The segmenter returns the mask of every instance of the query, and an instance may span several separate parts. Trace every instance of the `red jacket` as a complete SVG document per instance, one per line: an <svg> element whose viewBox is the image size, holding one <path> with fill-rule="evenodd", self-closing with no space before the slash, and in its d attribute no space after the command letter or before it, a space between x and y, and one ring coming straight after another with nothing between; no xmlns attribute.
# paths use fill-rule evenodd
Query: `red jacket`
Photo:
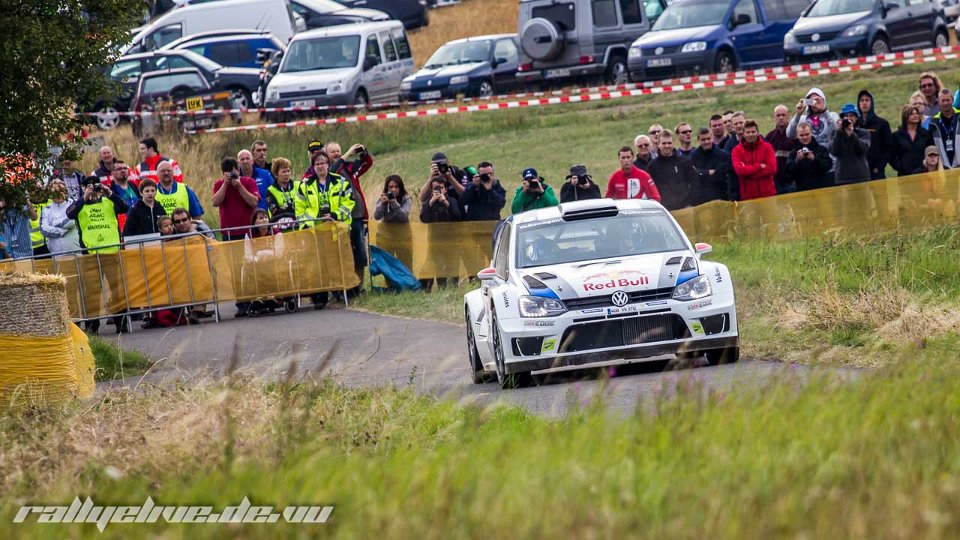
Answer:
<svg viewBox="0 0 960 540"><path fill-rule="evenodd" d="M650 200L661 201L661 197L657 188L649 174L633 165L629 175L623 173L622 169L619 169L610 176L606 190L605 198L620 199L634 198L639 199L645 197Z"/></svg>
<svg viewBox="0 0 960 540"><path fill-rule="evenodd" d="M747 200L776 195L776 189L774 180L777 170L776 154L772 146L762 139L758 139L756 143L750 144L745 141L734 147L731 158L735 172L739 179L740 191L740 200ZM765 169L760 165L765 164Z"/></svg>

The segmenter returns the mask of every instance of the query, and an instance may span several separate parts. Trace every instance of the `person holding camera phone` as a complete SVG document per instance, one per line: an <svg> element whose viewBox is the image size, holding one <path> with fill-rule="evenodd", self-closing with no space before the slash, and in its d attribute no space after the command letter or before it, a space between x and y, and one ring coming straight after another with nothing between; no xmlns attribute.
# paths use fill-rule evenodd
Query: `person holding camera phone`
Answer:
<svg viewBox="0 0 960 540"><path fill-rule="evenodd" d="M570 172L565 179L565 183L561 186L560 201L561 203L592 199L597 199L601 198L600 188L593 180L592 176L588 173L585 165L579 164L571 167ZM632 165L633 155L632 150L630 153L630 168L640 171ZM643 171L639 172L645 175Z"/></svg>
<svg viewBox="0 0 960 540"><path fill-rule="evenodd" d="M516 190L511 209L513 214L518 214L528 210L557 206L559 202L552 187L546 184L544 179L537 173L536 169L530 167L523 170L522 175L522 184Z"/></svg>
<svg viewBox="0 0 960 540"><path fill-rule="evenodd" d="M618 150L619 169L610 175L604 197L615 199L648 199L658 201L662 199L657 187L649 174L634 165L634 152L629 146L623 146ZM577 178L578 188L582 191L588 188L580 184L582 173L587 173L584 166L571 167L570 181L573 182L573 177ZM600 198L599 187L596 187L596 197L580 197L571 201L589 198ZM561 191L561 202L568 202ZM591 180L588 185L594 185Z"/></svg>
<svg viewBox="0 0 960 540"><path fill-rule="evenodd" d="M495 173L494 165L489 161L481 161L477 166L476 173L466 187L460 201L463 207L463 220L468 221L476 221L499 220L501 216L501 212L506 203L506 193Z"/></svg>
<svg viewBox="0 0 960 540"><path fill-rule="evenodd" d="M813 136L811 126L804 121L797 125L797 138L788 156L786 165L789 175L795 182L797 192L826 187L831 184L825 181L825 177L833 165L831 157L827 148L819 144Z"/></svg>
<svg viewBox="0 0 960 540"><path fill-rule="evenodd" d="M835 160L835 184L840 185L867 181L871 179L869 163L867 158L871 142L870 134L867 130L857 127L860 116L857 106L852 103L846 103L841 110L841 118L837 123L837 129L830 147L830 152Z"/></svg>
<svg viewBox="0 0 960 540"><path fill-rule="evenodd" d="M803 99L799 100L795 108L795 114L787 125L786 136L795 139L798 124L803 121L810 125L812 134L819 144L828 147L832 140L837 127L838 115L827 110L825 94L818 88L814 87L809 90Z"/></svg>

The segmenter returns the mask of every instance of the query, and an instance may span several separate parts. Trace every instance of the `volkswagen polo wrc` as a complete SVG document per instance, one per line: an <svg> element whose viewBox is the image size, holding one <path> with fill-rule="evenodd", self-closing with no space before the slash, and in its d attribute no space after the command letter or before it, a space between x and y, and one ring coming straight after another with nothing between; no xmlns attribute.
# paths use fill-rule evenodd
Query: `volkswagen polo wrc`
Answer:
<svg viewBox="0 0 960 540"><path fill-rule="evenodd" d="M502 388L521 386L532 382L531 372L572 366L660 359L665 355L705 355L710 364L737 362L740 353L734 290L727 266L700 258L712 248L707 244L692 245L673 217L656 201L602 199L570 203L511 216L496 232L492 266L478 272L482 287L464 295L469 360L474 382L481 383L494 373Z"/></svg>

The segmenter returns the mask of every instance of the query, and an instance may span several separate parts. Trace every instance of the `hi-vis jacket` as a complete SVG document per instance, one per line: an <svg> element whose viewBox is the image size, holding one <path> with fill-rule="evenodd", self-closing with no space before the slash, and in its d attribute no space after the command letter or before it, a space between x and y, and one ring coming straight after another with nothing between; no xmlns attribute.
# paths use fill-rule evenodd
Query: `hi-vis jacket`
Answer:
<svg viewBox="0 0 960 540"><path fill-rule="evenodd" d="M346 179L333 173L329 173L325 184L321 184L315 175L302 181L298 189L295 204L295 209L298 220L318 219L322 217L321 211L323 207L328 205L331 217L340 222L350 224L352 220L352 213L355 203L350 182ZM302 226L307 227L311 225L307 223Z"/></svg>

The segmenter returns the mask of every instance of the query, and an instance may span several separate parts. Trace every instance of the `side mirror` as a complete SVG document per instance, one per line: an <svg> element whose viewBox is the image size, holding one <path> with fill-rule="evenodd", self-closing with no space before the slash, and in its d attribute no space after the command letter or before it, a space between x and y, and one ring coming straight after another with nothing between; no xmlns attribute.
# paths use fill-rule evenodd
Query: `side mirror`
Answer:
<svg viewBox="0 0 960 540"><path fill-rule="evenodd" d="M363 63L362 67L363 71L368 71L374 67L377 63L377 59L373 57L365 57Z"/></svg>
<svg viewBox="0 0 960 540"><path fill-rule="evenodd" d="M489 267L479 271L477 274L478 279L482 281L488 281L497 278L497 269L493 267Z"/></svg>
<svg viewBox="0 0 960 540"><path fill-rule="evenodd" d="M708 253L712 251L712 246L707 243L699 242L695 244L695 251L697 255L702 255Z"/></svg>
<svg viewBox="0 0 960 540"><path fill-rule="evenodd" d="M752 21L749 15L744 13L739 13L741 14L737 14L733 21L733 27L750 24Z"/></svg>
<svg viewBox="0 0 960 540"><path fill-rule="evenodd" d="M899 4L892 2L887 2L882 4L884 15L888 12L899 8L900 6Z"/></svg>

